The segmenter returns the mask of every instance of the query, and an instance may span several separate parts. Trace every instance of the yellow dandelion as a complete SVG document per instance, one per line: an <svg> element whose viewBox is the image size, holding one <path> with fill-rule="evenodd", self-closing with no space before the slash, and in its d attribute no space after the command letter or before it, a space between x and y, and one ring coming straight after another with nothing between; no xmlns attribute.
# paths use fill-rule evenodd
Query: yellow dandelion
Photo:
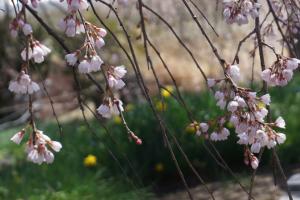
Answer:
<svg viewBox="0 0 300 200"><path fill-rule="evenodd" d="M166 86L165 88L167 89L161 89L161 91L160 91L162 96L166 98L170 97L172 92L174 91L174 88L171 86Z"/></svg>
<svg viewBox="0 0 300 200"><path fill-rule="evenodd" d="M159 173L164 171L164 167L163 163L160 162L158 163L154 166L154 170Z"/></svg>
<svg viewBox="0 0 300 200"><path fill-rule="evenodd" d="M113 118L113 122L116 124L121 124L122 122L122 120L120 116L116 116Z"/></svg>
<svg viewBox="0 0 300 200"><path fill-rule="evenodd" d="M166 110L167 108L167 104L159 101L160 102L157 102L155 106L157 108L155 109L161 112Z"/></svg>
<svg viewBox="0 0 300 200"><path fill-rule="evenodd" d="M84 166L89 167L91 167L96 166L97 162L97 157L91 154L87 155L84 159L83 164L84 162Z"/></svg>

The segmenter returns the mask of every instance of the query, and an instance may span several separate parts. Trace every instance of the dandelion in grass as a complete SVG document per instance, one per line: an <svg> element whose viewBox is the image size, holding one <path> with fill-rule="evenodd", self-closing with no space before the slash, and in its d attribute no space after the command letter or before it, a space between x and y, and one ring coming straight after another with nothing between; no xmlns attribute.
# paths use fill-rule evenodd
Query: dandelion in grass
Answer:
<svg viewBox="0 0 300 200"><path fill-rule="evenodd" d="M90 154L88 155L84 158L83 163L85 167L93 167L97 165L97 157L95 156L96 155Z"/></svg>
<svg viewBox="0 0 300 200"><path fill-rule="evenodd" d="M171 96L171 93L173 93L174 89L172 86L169 85L164 88L162 88L160 92L163 97L167 98Z"/></svg>

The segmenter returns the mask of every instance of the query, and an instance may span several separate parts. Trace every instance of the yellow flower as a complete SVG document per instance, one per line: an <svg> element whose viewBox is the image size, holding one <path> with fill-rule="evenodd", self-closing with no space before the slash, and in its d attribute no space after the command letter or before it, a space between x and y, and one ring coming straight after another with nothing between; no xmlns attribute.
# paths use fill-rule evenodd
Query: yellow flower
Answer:
<svg viewBox="0 0 300 200"><path fill-rule="evenodd" d="M265 108L265 104L262 102L260 102L257 104L259 109Z"/></svg>
<svg viewBox="0 0 300 200"><path fill-rule="evenodd" d="M163 163L160 162L156 164L154 168L155 171L159 173L163 171L164 171L164 167Z"/></svg>
<svg viewBox="0 0 300 200"><path fill-rule="evenodd" d="M166 98L170 97L172 92L174 91L174 88L171 86L166 86L165 88L167 89L161 89L161 91L160 91L162 96Z"/></svg>
<svg viewBox="0 0 300 200"><path fill-rule="evenodd" d="M97 163L97 157L91 154L90 154L84 158L84 162L83 162L86 167L92 167L96 165Z"/></svg>
<svg viewBox="0 0 300 200"><path fill-rule="evenodd" d="M114 123L117 124L121 124L122 122L122 120L120 116L115 116L113 119Z"/></svg>
<svg viewBox="0 0 300 200"><path fill-rule="evenodd" d="M185 132L188 133L192 134L196 132L195 129L195 127L194 126L190 126L190 125L186 127Z"/></svg>
<svg viewBox="0 0 300 200"><path fill-rule="evenodd" d="M192 134L196 133L196 132L199 128L199 123L195 122L194 122L190 124L185 128L185 132L188 133Z"/></svg>
<svg viewBox="0 0 300 200"><path fill-rule="evenodd" d="M157 108L155 109L161 112L166 110L167 108L167 104L159 101L160 102L157 102L155 106Z"/></svg>

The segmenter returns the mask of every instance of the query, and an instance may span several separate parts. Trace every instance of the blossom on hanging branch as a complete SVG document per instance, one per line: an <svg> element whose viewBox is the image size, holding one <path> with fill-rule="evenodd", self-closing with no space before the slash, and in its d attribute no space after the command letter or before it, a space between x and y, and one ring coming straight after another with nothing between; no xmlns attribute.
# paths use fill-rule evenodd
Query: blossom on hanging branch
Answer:
<svg viewBox="0 0 300 200"><path fill-rule="evenodd" d="M41 164L44 162L48 164L52 163L54 159L54 155L52 151L57 152L61 150L62 146L60 142L51 140L50 137L44 134L43 131L37 130L33 130L29 136L29 138L26 144L27 159L30 161L34 163ZM20 144L24 137L26 133L26 129L22 129L22 130L14 135L13 136L10 140L16 144ZM51 152L48 148L52 148Z"/></svg>
<svg viewBox="0 0 300 200"><path fill-rule="evenodd" d="M28 56L28 60L33 59L35 63L41 63L44 61L44 57L48 55L51 51L52 50L42 44L37 40L36 40L31 37L29 40L29 44L28 53L27 51L27 47L25 47L21 53L21 56L24 61L26 61Z"/></svg>
<svg viewBox="0 0 300 200"><path fill-rule="evenodd" d="M210 126L211 131L210 140L215 141L219 141L226 140L230 134L229 130L225 126L229 121L233 126L238 138L237 143L245 146L245 163L248 163L254 170L258 165L258 161L254 154L259 153L262 147L272 148L279 144L283 144L286 139L286 135L274 129L285 129L285 120L279 116L275 122L265 122L265 119L268 114L266 107L270 105L271 99L269 93L258 97L256 92L254 92L247 88L238 87L232 78L239 78L239 70L237 65L228 65L226 69L225 79L216 80L214 79L208 79L208 85L211 87L215 87L215 98L217 101L216 105L225 111L224 115L214 120L215 123L209 122L215 126ZM198 129L200 133L200 128L198 128Z"/></svg>
<svg viewBox="0 0 300 200"><path fill-rule="evenodd" d="M124 111L123 104L121 100L115 98L113 99L109 97L108 97L104 99L101 105L97 108L97 111L102 117L107 118L111 118L113 116L120 115L120 111L122 112Z"/></svg>
<svg viewBox="0 0 300 200"><path fill-rule="evenodd" d="M22 69L16 80L10 82L8 90L17 94L22 94L31 95L36 92L40 89L39 85L33 81L31 79L28 73L29 69L30 59L37 63L40 63L44 61L44 57L52 51L49 48L42 44L38 41L34 39L32 26L22 19L25 19L25 9L23 4L22 10L18 13L16 13L16 17L10 24L9 28L12 36L16 36L18 32L22 30L22 32L26 38L26 46L21 53L21 57L23 61ZM58 152L61 150L62 146L59 142L51 140L50 138L41 131L36 129L33 117L32 98L29 98L29 108L30 118L31 132L29 135L26 148L27 152L27 159L33 163L42 164L43 162L48 163L52 163L54 159L54 153L47 148L51 148L53 151ZM26 133L26 129L22 129L22 130L11 137L11 141L17 144L21 143ZM38 1L30 0L35 8ZM28 1L23 1L23 3L28 3Z"/></svg>
<svg viewBox="0 0 300 200"><path fill-rule="evenodd" d="M105 44L105 42L103 38L107 35L107 31L105 29L101 28L98 27L94 25L89 22L85 21L85 26L87 30L87 34L89 37L90 42L98 49L101 49Z"/></svg>
<svg viewBox="0 0 300 200"><path fill-rule="evenodd" d="M100 49L104 44L104 40L103 39L106 35L106 30L102 28L99 28L92 24L88 22L84 22L85 26L84 25L86 36L85 41L81 48L74 52L66 55L65 58L67 62L70 66L75 66L76 63L79 62L78 69L80 73L89 73L99 71L103 62L99 55L97 53L96 48Z"/></svg>
<svg viewBox="0 0 300 200"><path fill-rule="evenodd" d="M114 67L112 66L107 70L108 78L108 83L110 88L120 90L118 89L122 89L125 85L125 83L122 79L125 75L127 72L124 66L118 66Z"/></svg>
<svg viewBox="0 0 300 200"><path fill-rule="evenodd" d="M247 24L248 22L248 17L251 16L254 20L259 14L259 9L261 5L257 3L253 0L223 0L224 9L223 11L223 15L227 23L230 24L236 23L239 25Z"/></svg>
<svg viewBox="0 0 300 200"><path fill-rule="evenodd" d="M67 15L64 19L61 19L58 25L61 30L69 37L75 37L76 33L77 34L85 33L85 29L84 26L76 16L75 14L69 14L71 15Z"/></svg>
<svg viewBox="0 0 300 200"><path fill-rule="evenodd" d="M84 45L84 47L79 50L76 51L76 52L68 54L65 56L66 62L71 66L75 66L78 61L79 63L78 68L79 72L84 74L87 73L96 72L100 70L103 63L102 59L97 55L97 53L90 43ZM85 54L86 55L81 56L81 54L82 50Z"/></svg>
<svg viewBox="0 0 300 200"><path fill-rule="evenodd" d="M40 88L38 84L35 82L31 80L30 76L23 71L22 70L20 74L19 74L17 79L13 81L10 81L8 90L9 89L12 93L13 92L17 94L32 94L35 92L39 91Z"/></svg>
<svg viewBox="0 0 300 200"><path fill-rule="evenodd" d="M297 69L299 67L300 61L300 60L299 60L295 58L287 58L280 56L278 56L278 58L273 64L270 68L264 70L261 74L262 80L266 81L269 86L283 86L287 85L290 80L292 79L293 75L293 71Z"/></svg>

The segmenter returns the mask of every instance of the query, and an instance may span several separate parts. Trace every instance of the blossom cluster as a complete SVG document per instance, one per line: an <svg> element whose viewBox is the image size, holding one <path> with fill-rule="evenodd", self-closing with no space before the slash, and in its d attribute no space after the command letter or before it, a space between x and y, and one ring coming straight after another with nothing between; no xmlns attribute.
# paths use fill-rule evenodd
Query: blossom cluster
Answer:
<svg viewBox="0 0 300 200"><path fill-rule="evenodd" d="M66 55L65 58L67 62L70 66L75 66L77 62L80 62L78 66L78 69L80 73L87 73L99 71L103 62L99 55L97 53L96 48L101 49L105 44L104 40L103 39L106 35L107 33L105 29L96 27L96 26L88 22L85 22L86 36L86 40L82 47L75 52ZM83 55L81 55L82 53L83 51Z"/></svg>
<svg viewBox="0 0 300 200"><path fill-rule="evenodd" d="M102 103L97 110L97 111L102 117L106 118L110 118L113 116L121 114L119 113L124 111L122 101L112 96L105 97ZM107 69L106 73L108 85L109 89L111 90L115 89L116 90L122 89L125 85L125 83L122 79L125 75L127 72L124 66L117 66L115 67L111 66Z"/></svg>
<svg viewBox="0 0 300 200"><path fill-rule="evenodd" d="M78 66L78 68L79 72L84 74L99 71L101 68L101 66L103 63L102 59L98 56L96 52L92 50L92 52L90 53L85 55L81 60ZM66 55L65 58L67 62L70 66L75 66L76 64L80 59L80 51L75 51L77 52L71 53Z"/></svg>
<svg viewBox="0 0 300 200"><path fill-rule="evenodd" d="M138 145L142 144L142 140L135 135L128 127L122 114L124 110L122 101L114 96L114 92L123 88L125 85L123 78L127 72L124 66L111 66L104 64L97 52L97 50L101 50L105 43L104 38L107 34L107 32L104 28L100 28L84 19L81 13L77 11L83 10L88 8L88 4L86 0L67 0L68 8L68 15L60 21L59 26L66 35L73 38L76 34L85 33L85 40L82 46L75 51L64 56L67 64L74 67L78 66L78 71L83 74L85 74L102 70L106 84L106 89L102 103L97 109L97 113L104 118L110 118L113 116L120 115L123 123L127 130L129 138L133 139ZM127 4L127 1L119 0L118 4L123 5ZM79 13L81 21L77 18L78 12Z"/></svg>
<svg viewBox="0 0 300 200"><path fill-rule="evenodd" d="M41 164L44 162L49 164L53 162L54 160L54 156L53 152L48 149L49 146L53 151L58 152L61 150L62 146L60 142L51 140L52 139L43 133L43 131L37 130L36 130L32 133L31 133L30 137L26 145L26 150L28 155L27 158L30 161L34 163ZM26 132L25 129L24 129L12 136L11 141L12 141L17 144L20 144Z"/></svg>
<svg viewBox="0 0 300 200"><path fill-rule="evenodd" d="M21 71L21 72L16 80L10 82L9 86L9 90L17 94L32 94L40 89L39 85L35 82L31 80L30 76L23 71Z"/></svg>
<svg viewBox="0 0 300 200"><path fill-rule="evenodd" d="M22 67L20 72L18 76L15 80L10 81L8 89L13 93L27 95L31 95L40 90L40 88L38 84L32 80L29 74L29 68L30 60L36 63L41 63L45 60L45 56L47 56L51 51L49 48L39 42L38 40L34 39L33 30L30 24L26 23L25 16L24 8L18 13L16 13L16 18L12 20L9 26L10 33L12 37L16 37L20 31L26 37L26 45L24 49L21 53L21 57L23 61ZM32 114L33 113L32 106L32 100L30 100L30 104L29 108L31 115L29 124L32 126L31 132L32 131L27 142L26 150L27 154L27 159L33 163L42 164L43 162L48 163L52 163L54 159L54 153L48 149L50 147L54 152L59 152L62 146L59 142L51 140L50 138L41 131L36 129L35 126ZM17 144L20 144L27 130L24 129L14 135L10 140ZM37 6L37 0L31 0L32 5L35 7ZM23 1L26 5L29 1Z"/></svg>
<svg viewBox="0 0 300 200"><path fill-rule="evenodd" d="M222 141L228 139L230 132L226 126L229 123L233 125L238 139L237 143L245 146L244 157L245 155L245 163L250 165L255 169L258 165L258 160L254 154L259 153L262 147L271 148L276 147L276 145L284 143L286 136L284 133L278 132L274 129L285 129L285 122L282 117L278 117L274 123L264 121L268 114L268 111L266 107L270 105L271 99L269 94L265 94L261 96L247 88L238 87L233 80L233 78L238 78L239 74L239 69L238 65L228 65L225 74L226 78L218 80L212 79L208 79L208 86L215 89L214 96L217 102L217 106L221 109L225 111L225 114L212 122L206 123L205 131L202 131L207 134L208 129L211 129L211 133L209 136L210 140L215 141ZM208 124L215 124L212 126L208 127ZM201 129L202 128L198 128L200 133ZM198 133L197 135L202 135Z"/></svg>
<svg viewBox="0 0 300 200"><path fill-rule="evenodd" d="M30 39L29 40L29 44L27 48L26 46L22 52L21 51L21 56L24 61L26 61L32 59L33 59L35 63L41 63L44 61L44 57L48 55L51 51L52 50L42 44L38 41L32 38Z"/></svg>
<svg viewBox="0 0 300 200"><path fill-rule="evenodd" d="M28 61L32 59L35 63L42 63L47 55L51 52L51 49L40 43L38 40L34 39L31 25L24 22L20 17L13 19L12 23L10 24L10 29L12 37L16 36L18 31L22 29L22 33L27 37L27 42L26 46L21 53L21 57L24 62L25 62L23 66L21 71L16 80L10 82L9 86L9 90L17 94L32 94L40 89L38 84L36 82L32 81L28 73ZM17 21L19 27L13 26L17 29L12 29L12 25L11 24L16 24Z"/></svg>
<svg viewBox="0 0 300 200"><path fill-rule="evenodd" d="M61 30L69 37L74 37L77 33L78 35L85 32L84 26L76 16L77 15L71 14L69 15L68 15L63 19L61 19L58 25Z"/></svg>
<svg viewBox="0 0 300 200"><path fill-rule="evenodd" d="M113 99L109 97L105 99L104 99L101 105L97 108L97 112L103 117L106 118L110 118L114 115L119 115L121 110L122 113L124 111L123 106L123 102L117 99Z"/></svg>
<svg viewBox="0 0 300 200"><path fill-rule="evenodd" d="M259 15L259 11L260 5L252 0L223 0L224 9L223 11L223 15L227 23L231 24L236 23L240 25L247 24L248 22L248 16L250 16L254 19Z"/></svg>
<svg viewBox="0 0 300 200"><path fill-rule="evenodd" d="M107 34L107 32L104 28L100 28L93 24L85 20L81 16L82 22L81 22L76 18L76 14L78 10L87 9L88 5L85 0L67 0L68 6L69 15L60 21L60 26L67 36L75 36L76 33L85 33L85 41L83 45L78 49L74 52L65 55L66 62L71 66L76 66L78 63L78 71L84 74L99 71L104 65L105 64L96 51L101 49L105 44L104 38ZM127 71L124 66L108 66L103 69L103 72L107 81L107 92L102 103L98 108L97 111L102 117L106 118L110 118L115 115L119 115L124 110L122 101L114 97L112 90L117 90L121 89L125 86L125 82L122 79L125 75Z"/></svg>
<svg viewBox="0 0 300 200"><path fill-rule="evenodd" d="M264 81L266 81L269 86L283 86L287 85L290 80L292 79L293 75L293 71L297 69L299 67L300 61L300 60L299 60L295 58L289 58L279 57L273 64L271 67L262 71L261 76Z"/></svg>

